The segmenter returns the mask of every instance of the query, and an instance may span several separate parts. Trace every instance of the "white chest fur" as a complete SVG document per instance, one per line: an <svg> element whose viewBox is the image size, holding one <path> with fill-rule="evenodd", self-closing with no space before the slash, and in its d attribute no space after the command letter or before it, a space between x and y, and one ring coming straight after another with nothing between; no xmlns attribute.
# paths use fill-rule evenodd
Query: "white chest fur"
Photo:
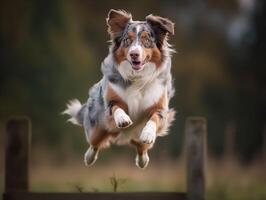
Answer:
<svg viewBox="0 0 266 200"><path fill-rule="evenodd" d="M129 115L132 119L133 120L137 119L142 112L153 105L158 102L163 93L165 89L160 80L155 79L150 83L146 84L145 86L141 87L137 84L134 84L134 83L130 86L126 88L121 88L120 86L112 84L112 82L110 85L112 88L117 94L128 106Z"/></svg>

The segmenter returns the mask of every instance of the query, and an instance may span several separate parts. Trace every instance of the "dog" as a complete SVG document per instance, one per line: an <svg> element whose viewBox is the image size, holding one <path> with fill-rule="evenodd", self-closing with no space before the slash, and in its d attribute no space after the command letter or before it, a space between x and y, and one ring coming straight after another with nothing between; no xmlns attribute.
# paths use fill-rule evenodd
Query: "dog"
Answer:
<svg viewBox="0 0 266 200"><path fill-rule="evenodd" d="M78 100L72 100L67 104L67 108L63 113L72 116L68 121L84 127L86 138L89 144L89 147L84 156L84 161L87 166L93 165L97 159L100 150L107 147L112 143L123 144L130 144L135 146L137 152L136 161L136 165L141 168L145 168L149 162L148 150L152 148L155 142L157 136L165 136L174 118L175 113L174 109L169 109L169 102L174 94L171 71L171 56L174 51L171 46L167 41L169 36L174 35L174 23L168 19L159 16L149 15L145 18L145 21L133 21L131 14L123 10L117 10L111 9L106 20L111 43L109 50L109 54L102 63L101 70L103 75L102 79L89 90L89 97L86 103L82 105Z"/></svg>

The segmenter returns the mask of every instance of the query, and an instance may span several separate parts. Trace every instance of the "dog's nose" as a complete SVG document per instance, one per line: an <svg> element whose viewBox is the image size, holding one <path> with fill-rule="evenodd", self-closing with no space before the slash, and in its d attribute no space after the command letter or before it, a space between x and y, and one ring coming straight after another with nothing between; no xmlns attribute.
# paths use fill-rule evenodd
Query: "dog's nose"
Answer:
<svg viewBox="0 0 266 200"><path fill-rule="evenodd" d="M140 54L138 50L132 50L130 53L130 55L131 59L136 60L138 59Z"/></svg>

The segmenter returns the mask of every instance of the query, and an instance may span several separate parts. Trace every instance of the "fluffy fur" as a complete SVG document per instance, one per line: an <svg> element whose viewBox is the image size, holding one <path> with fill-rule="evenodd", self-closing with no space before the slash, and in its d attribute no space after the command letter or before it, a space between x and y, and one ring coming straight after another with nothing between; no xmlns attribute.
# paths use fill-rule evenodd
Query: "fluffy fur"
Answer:
<svg viewBox="0 0 266 200"><path fill-rule="evenodd" d="M137 154L136 161L136 165L141 168L145 168L149 161L148 150L152 148L157 136L162 136L166 135L169 127L174 119L174 110L169 108L169 102L175 92L172 87L171 64L171 54L173 51L167 41L169 35L174 35L174 25L170 20L158 16L150 15L146 17L146 21L133 21L131 15L124 11L118 10L110 10L107 19L108 32L111 38L111 44L109 54L104 60L101 67L103 78L90 89L88 101L83 105L77 100L72 100L67 105L67 109L62 113L70 115L69 121L75 124L83 126L85 131L87 140L90 146L85 154L84 159L86 165L91 165L96 161L100 148L108 147L111 142L119 144L130 144L136 147Z"/></svg>

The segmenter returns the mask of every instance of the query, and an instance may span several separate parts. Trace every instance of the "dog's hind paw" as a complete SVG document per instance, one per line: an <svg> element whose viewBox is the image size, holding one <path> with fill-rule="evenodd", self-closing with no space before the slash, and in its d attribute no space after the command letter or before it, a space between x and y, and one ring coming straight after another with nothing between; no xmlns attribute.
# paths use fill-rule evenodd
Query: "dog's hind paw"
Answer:
<svg viewBox="0 0 266 200"><path fill-rule="evenodd" d="M142 143L151 144L155 142L156 136L156 126L155 122L151 121L148 121L146 125L145 126L142 131L139 139Z"/></svg>
<svg viewBox="0 0 266 200"><path fill-rule="evenodd" d="M132 120L130 118L125 112L123 109L119 108L117 108L114 113L114 120L116 124L117 128L126 128L133 124Z"/></svg>
<svg viewBox="0 0 266 200"><path fill-rule="evenodd" d="M84 156L84 161L86 166L92 166L94 164L98 157L98 154L99 150L90 146L88 150L86 152Z"/></svg>
<svg viewBox="0 0 266 200"><path fill-rule="evenodd" d="M141 155L137 154L136 160L136 164L139 168L143 169L146 168L149 162L149 157L147 152L145 152Z"/></svg>

